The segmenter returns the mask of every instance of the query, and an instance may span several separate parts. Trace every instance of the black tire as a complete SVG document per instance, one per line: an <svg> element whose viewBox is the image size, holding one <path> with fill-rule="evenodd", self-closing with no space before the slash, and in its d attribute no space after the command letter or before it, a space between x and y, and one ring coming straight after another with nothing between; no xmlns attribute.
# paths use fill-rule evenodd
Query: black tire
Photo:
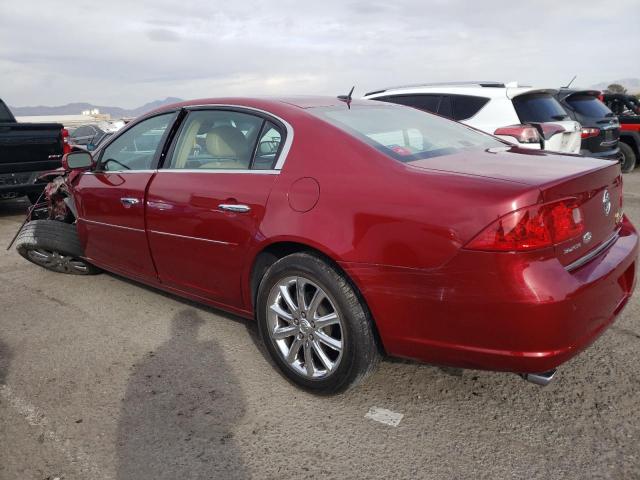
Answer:
<svg viewBox="0 0 640 480"><path fill-rule="evenodd" d="M380 359L380 353L375 336L373 322L366 306L343 273L320 257L310 253L295 253L278 260L266 271L259 285L256 306L256 315L261 338L269 354L282 374L296 385L314 393L323 394L335 394L352 387L363 380L374 371ZM342 337L342 355L337 367L324 378L312 379L296 372L287 363L271 338L267 321L269 295L273 287L285 278L300 275L321 287L335 305L341 319Z"/></svg>
<svg viewBox="0 0 640 480"><path fill-rule="evenodd" d="M54 272L81 275L90 275L100 273L101 270L82 259L83 253L75 225L52 220L36 220L28 223L23 227L16 240L16 248L19 254L29 261Z"/></svg>
<svg viewBox="0 0 640 480"><path fill-rule="evenodd" d="M620 157L621 169L623 173L629 173L633 171L636 165L636 156L634 151L631 146L623 142L619 142L620 153Z"/></svg>

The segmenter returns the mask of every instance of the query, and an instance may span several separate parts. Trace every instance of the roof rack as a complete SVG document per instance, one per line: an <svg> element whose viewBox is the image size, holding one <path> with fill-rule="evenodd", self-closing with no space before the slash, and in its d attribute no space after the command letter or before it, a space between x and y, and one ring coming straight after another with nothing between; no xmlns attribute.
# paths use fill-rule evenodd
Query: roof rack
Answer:
<svg viewBox="0 0 640 480"><path fill-rule="evenodd" d="M392 90L406 88L411 88L435 86L476 86L494 88L504 88L506 83L495 81L458 81L456 82L444 82L424 83L403 85L384 88L366 93L365 96L384 92L388 90Z"/></svg>

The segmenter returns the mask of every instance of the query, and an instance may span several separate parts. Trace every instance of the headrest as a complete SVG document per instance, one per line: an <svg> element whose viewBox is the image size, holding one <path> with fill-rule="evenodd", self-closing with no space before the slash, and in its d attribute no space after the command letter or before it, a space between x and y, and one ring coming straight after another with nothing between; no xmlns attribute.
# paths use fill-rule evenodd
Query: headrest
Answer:
<svg viewBox="0 0 640 480"><path fill-rule="evenodd" d="M213 127L206 135L206 147L209 154L216 158L231 158L239 160L247 159L249 152L248 143L243 133L237 128L226 125Z"/></svg>

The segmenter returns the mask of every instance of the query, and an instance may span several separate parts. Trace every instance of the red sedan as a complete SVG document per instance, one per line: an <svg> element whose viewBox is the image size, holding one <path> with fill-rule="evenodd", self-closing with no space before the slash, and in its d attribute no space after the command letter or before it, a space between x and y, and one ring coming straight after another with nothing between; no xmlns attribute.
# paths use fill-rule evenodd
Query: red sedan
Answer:
<svg viewBox="0 0 640 480"><path fill-rule="evenodd" d="M286 99L212 99L186 102L166 107L133 121L92 155L82 152L67 155L65 188L58 189L69 209L51 208L54 220L32 220L20 233L17 250L29 260L57 271L92 274L99 267L173 293L257 320L266 347L283 374L302 387L327 393L344 390L372 372L382 354L453 366L517 372L543 384L549 381L555 368L589 345L618 316L634 289L639 236L623 213L621 168L614 162L521 149L455 122L399 105L313 97Z"/></svg>

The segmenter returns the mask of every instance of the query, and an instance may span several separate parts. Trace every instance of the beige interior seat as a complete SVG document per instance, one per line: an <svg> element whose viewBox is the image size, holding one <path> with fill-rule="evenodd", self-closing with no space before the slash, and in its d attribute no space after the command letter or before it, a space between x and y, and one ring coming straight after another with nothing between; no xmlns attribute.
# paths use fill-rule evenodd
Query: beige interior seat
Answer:
<svg viewBox="0 0 640 480"><path fill-rule="evenodd" d="M250 159L249 146L245 135L237 128L227 125L213 127L206 135L206 148L209 154L217 160L203 165L199 168L232 168L241 169L248 168Z"/></svg>

